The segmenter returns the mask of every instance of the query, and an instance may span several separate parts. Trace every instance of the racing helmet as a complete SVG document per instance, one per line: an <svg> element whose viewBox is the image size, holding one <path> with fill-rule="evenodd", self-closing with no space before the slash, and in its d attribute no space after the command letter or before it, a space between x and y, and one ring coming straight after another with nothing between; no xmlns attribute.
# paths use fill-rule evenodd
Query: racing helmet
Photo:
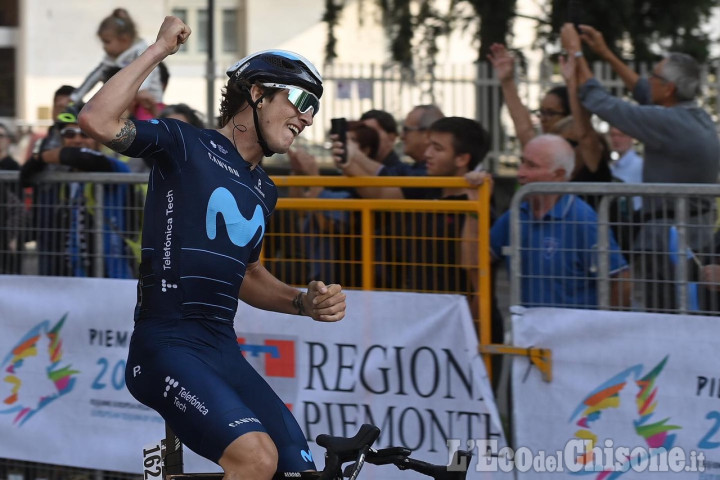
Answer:
<svg viewBox="0 0 720 480"><path fill-rule="evenodd" d="M317 114L319 106L319 100L323 93L322 78L320 74L310 61L296 53L277 49L258 52L245 57L227 69L227 74L233 82L243 80L251 85L257 83L269 87L291 89L290 100L304 113L311 105L314 109L313 115ZM300 92L293 92L294 87L310 95L304 95Z"/></svg>

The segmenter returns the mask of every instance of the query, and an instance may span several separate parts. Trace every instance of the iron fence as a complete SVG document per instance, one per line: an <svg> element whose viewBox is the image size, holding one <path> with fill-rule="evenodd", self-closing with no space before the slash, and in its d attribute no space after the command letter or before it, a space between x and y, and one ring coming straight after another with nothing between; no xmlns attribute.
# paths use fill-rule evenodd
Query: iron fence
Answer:
<svg viewBox="0 0 720 480"><path fill-rule="evenodd" d="M717 315L720 307L718 281L709 276L706 267L720 264L720 235L717 224L716 205L720 192L720 184L673 184L571 183L536 183L525 185L514 195L509 213L510 225L510 246L505 250L494 254L507 254L510 276L510 305L545 306ZM549 196L559 199L555 209L538 217L533 211L532 202ZM595 205L598 214L573 214L568 200L579 200ZM656 210L633 210L633 198L641 198L644 206L658 196L664 200Z"/></svg>

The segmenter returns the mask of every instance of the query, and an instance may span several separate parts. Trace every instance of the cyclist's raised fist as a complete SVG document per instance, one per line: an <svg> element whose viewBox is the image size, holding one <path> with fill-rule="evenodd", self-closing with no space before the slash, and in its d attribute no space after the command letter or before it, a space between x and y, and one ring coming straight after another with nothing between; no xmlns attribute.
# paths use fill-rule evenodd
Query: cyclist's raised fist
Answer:
<svg viewBox="0 0 720 480"><path fill-rule="evenodd" d="M178 51L179 47L186 42L191 33L191 30L183 21L176 17L172 16L166 16L161 26L157 36L156 43L163 45L169 55L173 54Z"/></svg>

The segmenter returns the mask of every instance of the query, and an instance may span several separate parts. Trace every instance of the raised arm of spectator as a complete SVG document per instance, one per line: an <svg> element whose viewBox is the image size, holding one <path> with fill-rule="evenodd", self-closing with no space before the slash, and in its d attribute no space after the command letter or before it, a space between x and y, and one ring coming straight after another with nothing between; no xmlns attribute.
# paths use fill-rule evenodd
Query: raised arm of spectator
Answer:
<svg viewBox="0 0 720 480"><path fill-rule="evenodd" d="M176 17L167 16L161 26L155 42L129 65L118 72L90 99L81 112L79 122L83 131L115 151L124 152L135 138L135 127L131 121L122 117L127 108L132 104L139 89L145 79L161 61L178 50L190 34L190 28Z"/></svg>
<svg viewBox="0 0 720 480"><path fill-rule="evenodd" d="M59 147L38 153L38 159L45 163L60 164L71 167L77 170L91 172L113 172L112 164L106 156L99 152L87 148L73 147Z"/></svg>
<svg viewBox="0 0 720 480"><path fill-rule="evenodd" d="M609 63L611 67L620 77L628 90L633 91L640 76L634 71L624 62L614 54L607 45L601 32L588 25L580 25L581 34L580 37L598 56Z"/></svg>
<svg viewBox="0 0 720 480"><path fill-rule="evenodd" d="M504 100L509 112L515 128L516 134L522 146L531 140L536 134L531 118L530 113L520 99L514 77L514 58L508 51L504 45L496 43L490 46L490 53L487 57L493 67L500 82Z"/></svg>
<svg viewBox="0 0 720 480"><path fill-rule="evenodd" d="M591 113L581 105L578 93L578 68L582 55L580 40L577 35L571 36L565 32L569 29L575 30L573 24L565 24L562 29L561 35L563 46L567 53L567 57L560 57L561 72L565 80L568 92L571 114L573 118L573 126L578 143L576 154L591 172L596 172L601 162L603 147L598 136L591 123Z"/></svg>
<svg viewBox="0 0 720 480"><path fill-rule="evenodd" d="M347 151L347 160L344 164L340 162L345 150L342 143L338 141L336 136L332 134L333 145L332 152L334 162L344 175L353 177L356 176L376 176L382 167L381 163L371 159L361 152L358 146L354 141L347 139L346 145ZM399 187L356 187L355 189L358 194L364 198L371 198L400 199L404 198L402 191Z"/></svg>

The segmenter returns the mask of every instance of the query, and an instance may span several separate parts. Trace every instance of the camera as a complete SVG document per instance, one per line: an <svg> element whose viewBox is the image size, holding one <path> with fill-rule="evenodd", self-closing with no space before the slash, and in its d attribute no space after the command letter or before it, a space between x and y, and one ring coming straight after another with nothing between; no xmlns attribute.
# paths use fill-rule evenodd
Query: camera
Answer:
<svg viewBox="0 0 720 480"><path fill-rule="evenodd" d="M339 162L342 165L346 164L348 160L347 157L347 135L348 123L346 118L331 118L331 126L330 133L338 135L338 141L342 142L344 151L342 158Z"/></svg>

